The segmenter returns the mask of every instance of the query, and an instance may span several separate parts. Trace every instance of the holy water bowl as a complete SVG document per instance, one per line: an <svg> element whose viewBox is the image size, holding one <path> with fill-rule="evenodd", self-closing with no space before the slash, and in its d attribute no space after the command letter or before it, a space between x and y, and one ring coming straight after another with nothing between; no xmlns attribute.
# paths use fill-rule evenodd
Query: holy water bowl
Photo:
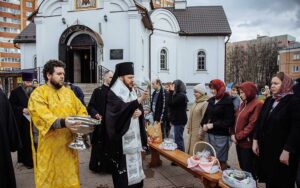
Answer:
<svg viewBox="0 0 300 188"><path fill-rule="evenodd" d="M83 136L93 132L93 131L95 127L96 126L101 124L101 120L94 119L90 117L74 116L72 116L68 118L69 123L70 122L80 122L80 125L76 128L74 128L70 129L72 133L73 133L76 135L74 140L69 145L70 148L78 150L84 150L88 148L89 148L89 146L87 142L85 140Z"/></svg>

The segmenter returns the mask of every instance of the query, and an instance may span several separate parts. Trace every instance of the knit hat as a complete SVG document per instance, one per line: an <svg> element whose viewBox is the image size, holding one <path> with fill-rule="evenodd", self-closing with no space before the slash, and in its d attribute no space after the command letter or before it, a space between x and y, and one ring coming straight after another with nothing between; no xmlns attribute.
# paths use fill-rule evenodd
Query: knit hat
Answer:
<svg viewBox="0 0 300 188"><path fill-rule="evenodd" d="M194 88L194 92L195 91L202 94L206 94L207 93L206 89L205 84L199 83L201 84L199 84L195 86L194 86L193 90Z"/></svg>

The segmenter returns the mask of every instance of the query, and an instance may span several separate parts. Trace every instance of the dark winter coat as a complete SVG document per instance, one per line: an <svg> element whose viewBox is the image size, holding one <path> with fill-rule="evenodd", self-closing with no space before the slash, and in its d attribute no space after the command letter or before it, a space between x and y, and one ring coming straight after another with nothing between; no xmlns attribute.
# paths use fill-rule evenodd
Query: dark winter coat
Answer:
<svg viewBox="0 0 300 188"><path fill-rule="evenodd" d="M151 106L151 111L154 112L153 117L154 121L167 121L168 119L168 101L169 93L165 90L161 88L159 92L157 101L155 107L155 109L153 109L153 100L156 92L155 90L152 94Z"/></svg>
<svg viewBox="0 0 300 188"><path fill-rule="evenodd" d="M97 88L94 90L87 108L88 111L91 116L91 117L95 118L95 115L98 114L104 117L105 107L106 96L109 89L109 87L105 85L101 85L103 86Z"/></svg>
<svg viewBox="0 0 300 188"><path fill-rule="evenodd" d="M105 85L101 85L103 86L97 88L94 90L87 108L88 112L91 117L95 118L96 114L98 114L102 116L102 124L97 126L92 134L91 141L92 144L91 155L89 166L90 170L92 170L96 172L111 172L111 168L107 159L108 152L109 148L105 141L107 140L106 137L107 137L104 122L105 109L106 97L108 90L109 92L109 87Z"/></svg>
<svg viewBox="0 0 300 188"><path fill-rule="evenodd" d="M280 101L272 111L272 106L275 100L271 97L267 98L262 108L255 130L254 138L258 140L259 147L258 168L258 176L260 181L264 182L271 183L280 187L285 187L292 184L295 180L298 161L298 157L294 156L299 152L300 137L300 114L300 101L293 95L288 95L279 100ZM279 161L282 150L290 151L289 166L287 166Z"/></svg>
<svg viewBox="0 0 300 188"><path fill-rule="evenodd" d="M187 122L187 115L186 110L187 112L187 106L188 100L186 94L182 92L173 94L175 92L171 91L170 92L168 104L169 106L169 121L174 125L185 125Z"/></svg>
<svg viewBox="0 0 300 188"><path fill-rule="evenodd" d="M204 124L211 123L213 124L213 128L207 131L211 134L218 135L229 136L230 134L229 130L234 126L235 117L234 114L234 108L232 100L230 96L225 95L222 99L220 99L215 105L215 97L210 98L208 101L208 106L201 124L203 126Z"/></svg>
<svg viewBox="0 0 300 188"><path fill-rule="evenodd" d="M70 83L70 87L73 92L74 92L77 97L82 103L84 105L85 105L84 98L84 94L81 88L75 85L71 84Z"/></svg>
<svg viewBox="0 0 300 188"><path fill-rule="evenodd" d="M23 110L24 108L28 108L28 103L29 97L22 86L20 86L15 89L11 91L11 92L9 100L13 109L14 113L18 126L20 132L21 140L23 147L19 150L18 151L18 162L22 163L27 166L32 167L33 165L32 151L32 147L30 135L30 123L28 119L23 115Z"/></svg>
<svg viewBox="0 0 300 188"><path fill-rule="evenodd" d="M21 147L20 139L17 124L15 120L13 111L10 104L2 90L0 90L0 146L0 152L1 150L0 159L0 187L3 188L15 188L16 184L13 163L12 165L11 152L15 151Z"/></svg>

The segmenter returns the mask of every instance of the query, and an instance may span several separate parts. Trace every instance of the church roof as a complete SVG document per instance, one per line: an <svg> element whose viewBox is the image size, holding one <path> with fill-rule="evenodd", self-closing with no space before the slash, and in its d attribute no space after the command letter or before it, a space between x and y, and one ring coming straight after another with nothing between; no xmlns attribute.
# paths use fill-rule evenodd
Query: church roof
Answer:
<svg viewBox="0 0 300 188"><path fill-rule="evenodd" d="M35 23L31 22L24 30L22 30L20 34L16 36L15 40L14 38L14 43L35 43L36 41L36 27Z"/></svg>
<svg viewBox="0 0 300 188"><path fill-rule="evenodd" d="M202 35L211 36L211 35L218 36L226 36L232 34L231 29L227 19L226 15L222 6L196 6L192 7L188 7L183 10L177 10L173 8L165 8L174 14L179 24L181 30L180 35L189 36L204 36Z"/></svg>
<svg viewBox="0 0 300 188"><path fill-rule="evenodd" d="M222 6L197 6L193 7L188 7L183 10L177 10L173 8L164 8L173 13L176 18L178 22L180 27L180 31L179 35L186 36L226 36L231 34L231 29L226 16L224 10ZM14 39L14 43L36 43L36 24L32 22ZM143 7L136 3L138 9L142 15L142 21L145 27L151 30L153 29L152 23L149 15L147 10ZM149 12L150 14L155 10Z"/></svg>
<svg viewBox="0 0 300 188"><path fill-rule="evenodd" d="M153 24L152 24L150 16L148 10L143 6L135 1L134 2L135 4L142 17L142 21L145 27L146 28L150 30L153 30Z"/></svg>

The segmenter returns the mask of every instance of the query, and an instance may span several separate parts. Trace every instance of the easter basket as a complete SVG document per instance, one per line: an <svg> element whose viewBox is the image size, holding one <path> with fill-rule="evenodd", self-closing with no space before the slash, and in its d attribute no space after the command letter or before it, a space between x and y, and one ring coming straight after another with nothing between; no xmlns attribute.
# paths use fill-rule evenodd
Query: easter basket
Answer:
<svg viewBox="0 0 300 188"><path fill-rule="evenodd" d="M216 152L212 145L208 143L203 141L200 141L195 143L193 151L193 156L189 157L187 161L188 167L189 168L195 171L199 171L212 174L216 173L220 171L220 164L216 156Z"/></svg>

